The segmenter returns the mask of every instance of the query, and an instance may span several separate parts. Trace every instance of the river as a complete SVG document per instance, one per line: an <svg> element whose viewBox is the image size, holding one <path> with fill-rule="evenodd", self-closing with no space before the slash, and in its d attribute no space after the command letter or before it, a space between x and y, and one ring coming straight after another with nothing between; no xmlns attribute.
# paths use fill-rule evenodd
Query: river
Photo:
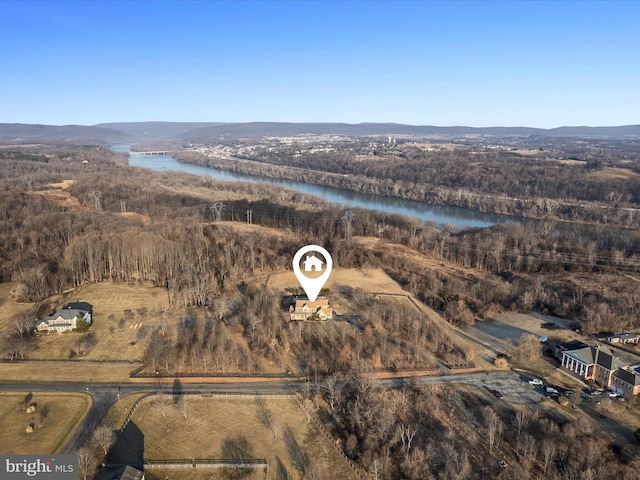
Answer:
<svg viewBox="0 0 640 480"><path fill-rule="evenodd" d="M485 228L498 223L506 223L522 219L514 216L486 213L464 208L447 206L434 205L422 202L354 192L352 191L288 180L243 174L209 167L189 164L180 162L171 156L147 156L131 153L128 145L112 145L113 151L130 152L129 159L129 165L147 168L158 171L178 171L203 176L208 176L218 180L228 181L266 183L284 187L308 194L320 197L332 202L348 207L359 207L365 209L382 211L388 213L399 214L418 219L425 222L433 222L437 224L450 224L458 228L473 227Z"/></svg>

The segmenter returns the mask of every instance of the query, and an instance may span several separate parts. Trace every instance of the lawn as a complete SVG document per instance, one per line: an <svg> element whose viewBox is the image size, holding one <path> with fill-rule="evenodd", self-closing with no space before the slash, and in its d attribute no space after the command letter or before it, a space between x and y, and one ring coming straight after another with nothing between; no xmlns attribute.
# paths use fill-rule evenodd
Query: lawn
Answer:
<svg viewBox="0 0 640 480"><path fill-rule="evenodd" d="M144 402L133 415L133 422L142 433L144 460L207 458L261 458L268 460L268 479L285 478L301 478L303 468L312 469L320 473L320 478L331 478L337 480L355 479L355 474L330 442L313 424L308 421L296 400L268 398L262 400L256 399L184 398L185 408L174 405L170 398L164 408L157 398ZM190 479L215 478L220 472L209 470L203 477L201 472L172 470L167 472L170 478ZM154 470L150 473L157 478L164 478L165 471ZM265 478L254 472L255 478Z"/></svg>
<svg viewBox="0 0 640 480"><path fill-rule="evenodd" d="M19 316L27 312L37 305L36 303L17 303L11 296L11 291L16 288L17 284L10 282L6 282L4 283L0 283L0 333L4 332L15 327L13 321L14 317Z"/></svg>
<svg viewBox="0 0 640 480"><path fill-rule="evenodd" d="M61 450L88 412L91 405L91 398L84 394L58 393L47 393L33 392L29 404L37 403L36 412L28 414L21 407L28 392L18 393L0 392L0 452L4 454L52 454L57 453ZM30 423L34 424L34 430L31 434L25 431Z"/></svg>
<svg viewBox="0 0 640 480"><path fill-rule="evenodd" d="M158 323L161 315L165 315L168 321L172 315L165 313L168 306L168 295L166 289L147 283L140 285L132 285L121 283L101 282L89 286L67 298L64 303L77 300L86 301L93 305L93 324L90 330L95 340L88 354L79 358L83 360L140 360L143 355L147 336L152 328ZM75 332L65 334L46 334L36 340L37 349L29 354L29 359L65 359L69 357L69 352L79 341L83 334ZM125 310L130 310L129 319L125 314Z"/></svg>

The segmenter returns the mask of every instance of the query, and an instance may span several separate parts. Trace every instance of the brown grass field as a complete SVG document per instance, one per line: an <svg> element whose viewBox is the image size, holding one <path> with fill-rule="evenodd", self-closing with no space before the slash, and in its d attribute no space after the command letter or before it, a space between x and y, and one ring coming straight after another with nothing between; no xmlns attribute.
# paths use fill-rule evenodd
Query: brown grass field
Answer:
<svg viewBox="0 0 640 480"><path fill-rule="evenodd" d="M93 305L93 324L90 330L95 337L97 343L86 356L79 358L83 360L124 360L135 361L142 358L145 344L144 336L147 329L158 322L158 315L168 309L168 297L166 289L148 284L131 286L123 283L101 282L89 286L69 297L66 301L78 300L87 301ZM71 349L83 334L72 332L63 334L44 335L37 339L37 349L28 356L33 359L67 359ZM133 310L134 318L125 322L123 327L119 328L119 320L124 317L124 309ZM145 316L141 316L136 310L143 307L149 311ZM114 320L108 319L113 314ZM167 314L168 320L171 314Z"/></svg>
<svg viewBox="0 0 640 480"><path fill-rule="evenodd" d="M13 323L13 317L27 312L37 304L31 303L17 303L11 296L11 291L16 288L17 284L10 282L3 283L0 283L0 333L4 332L15 327Z"/></svg>
<svg viewBox="0 0 640 480"><path fill-rule="evenodd" d="M312 468L319 472L321 478L331 478L335 480L355 479L354 472L326 438L315 426L307 421L299 404L294 399L264 399L264 408L270 413L272 422L279 425L278 440L274 439L272 431L260 417L260 408L256 399L222 399L188 398L186 402L186 420L176 406L169 405L165 408L166 416L162 416L158 400L151 400L142 404L133 415L133 420L144 435L144 459L191 458L229 458L237 445L244 445L244 452L248 458L265 458L269 466L268 478L302 478L301 472L296 467L297 452L303 452ZM203 477L201 472L186 472L171 470L166 472L169 477L183 479L217 478L211 470ZM153 470L155 478L165 478L163 471ZM264 474L256 474L255 478L264 478ZM280 473L286 471L286 476Z"/></svg>
<svg viewBox="0 0 640 480"><path fill-rule="evenodd" d="M16 362L0 364L0 380L28 382L44 381L49 382L66 382L70 381L79 382L129 382L129 374L137 365L123 363L89 364L85 362L76 361L26 362Z"/></svg>
<svg viewBox="0 0 640 480"><path fill-rule="evenodd" d="M37 404L36 413L28 414L20 408L28 392L18 393L0 392L0 452L4 454L52 454L60 451L88 412L92 402L90 396L83 394L59 393L46 393L34 392L31 402ZM32 421L36 426L35 430L29 434L24 430ZM46 412L46 416L42 421L42 426L38 428L41 412Z"/></svg>
<svg viewBox="0 0 640 480"><path fill-rule="evenodd" d="M402 288L381 269L373 269L363 270L355 269L333 268L330 278L324 286L330 290L329 296L330 302L335 311L340 314L350 313L352 309L351 302L343 293L357 287L370 293L376 293L383 292L389 294L409 295ZM286 289L301 286L292 270L270 275L268 279L267 286L272 289L282 290L283 295Z"/></svg>

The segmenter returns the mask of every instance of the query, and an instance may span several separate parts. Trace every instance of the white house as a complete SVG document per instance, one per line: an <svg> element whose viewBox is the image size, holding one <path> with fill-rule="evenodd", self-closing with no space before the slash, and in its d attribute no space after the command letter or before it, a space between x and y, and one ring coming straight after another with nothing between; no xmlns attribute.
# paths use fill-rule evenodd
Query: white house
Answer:
<svg viewBox="0 0 640 480"><path fill-rule="evenodd" d="M92 306L86 302L74 302L66 305L60 310L37 323L37 330L41 332L54 332L61 333L67 331L71 331L77 328L77 323L79 319L83 319L89 324L91 324Z"/></svg>
<svg viewBox="0 0 640 480"><path fill-rule="evenodd" d="M292 304L289 309L291 320L305 320L315 315L318 320L328 320L332 318L333 314L332 308L330 307L327 297L324 298L319 298L314 301L313 302L305 298L301 299L296 299L295 304Z"/></svg>

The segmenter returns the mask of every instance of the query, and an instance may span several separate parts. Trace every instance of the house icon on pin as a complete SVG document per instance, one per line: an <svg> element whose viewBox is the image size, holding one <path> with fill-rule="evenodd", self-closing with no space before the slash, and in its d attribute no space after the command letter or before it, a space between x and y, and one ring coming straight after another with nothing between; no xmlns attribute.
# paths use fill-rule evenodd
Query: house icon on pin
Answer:
<svg viewBox="0 0 640 480"><path fill-rule="evenodd" d="M316 257L315 255L310 255L312 256L307 255L305 260L302 262L304 266L304 271L309 272L315 271L317 272L322 270L322 266L324 262Z"/></svg>

